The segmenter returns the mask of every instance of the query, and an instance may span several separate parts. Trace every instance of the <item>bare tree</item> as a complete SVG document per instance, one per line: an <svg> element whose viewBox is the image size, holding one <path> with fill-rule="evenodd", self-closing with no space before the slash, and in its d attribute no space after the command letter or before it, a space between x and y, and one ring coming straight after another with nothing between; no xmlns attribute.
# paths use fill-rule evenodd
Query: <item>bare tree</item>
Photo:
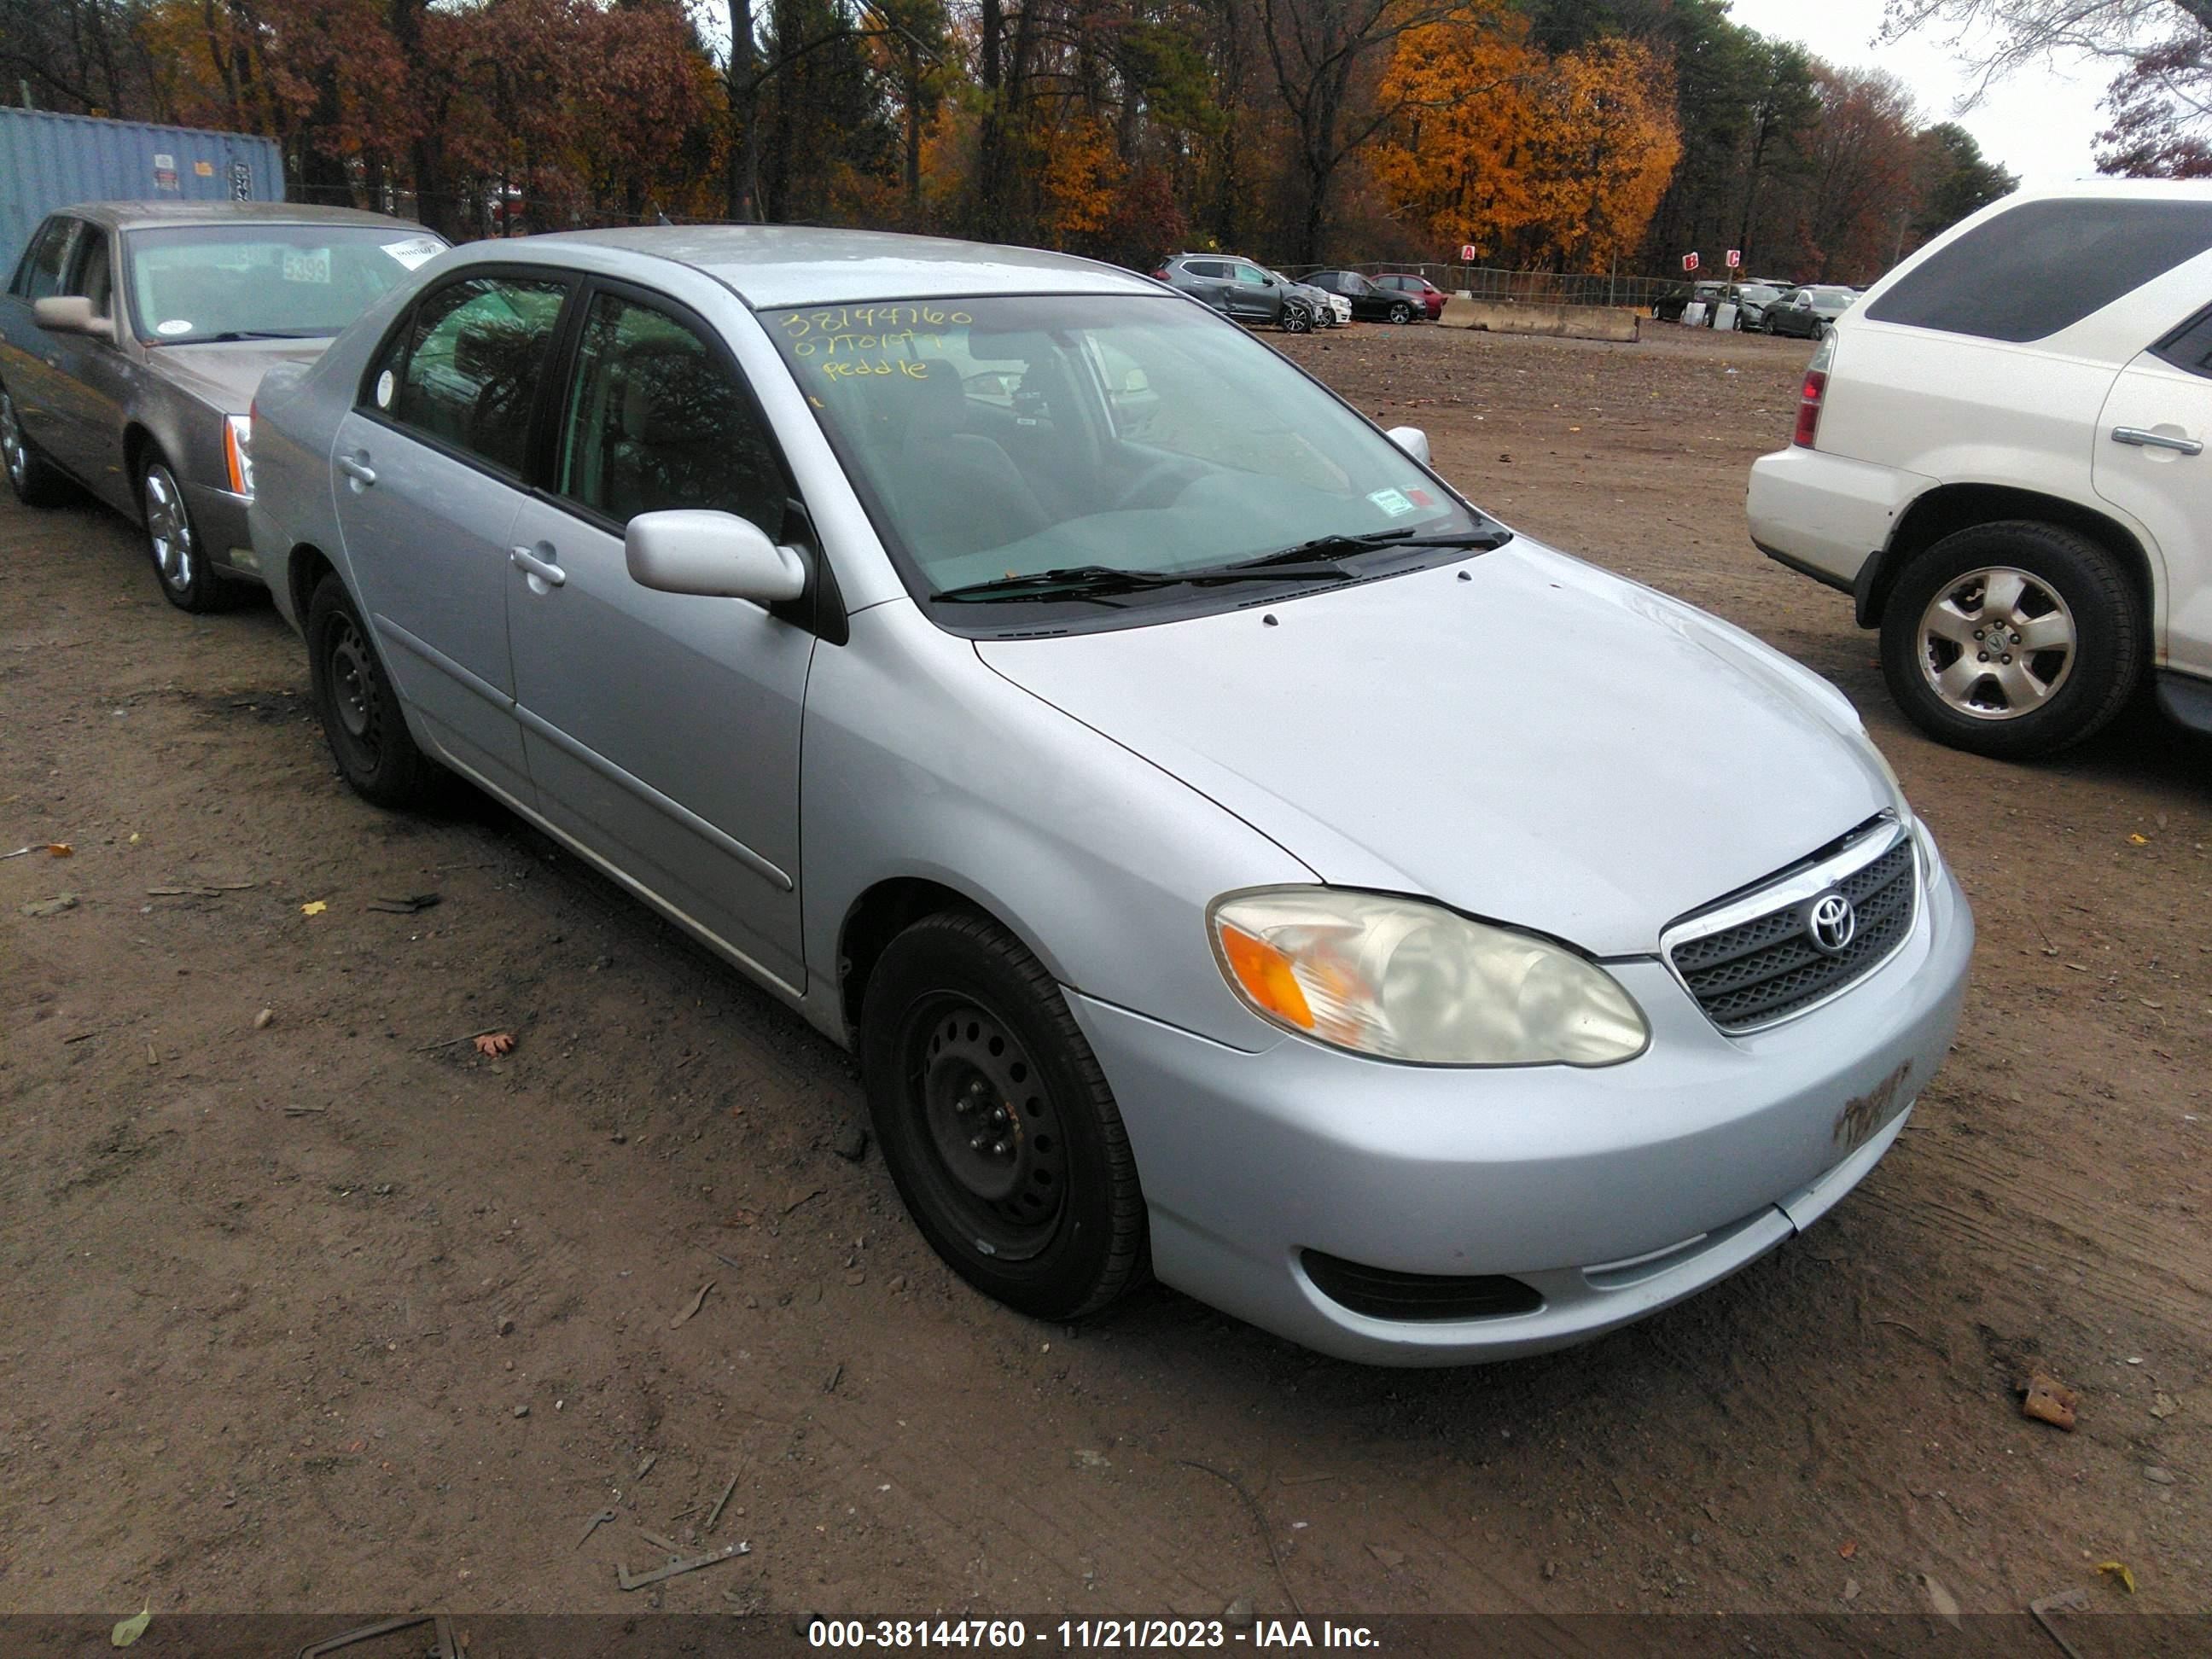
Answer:
<svg viewBox="0 0 2212 1659"><path fill-rule="evenodd" d="M2212 0L1887 0L1881 38L1891 42L1931 26L1948 27L1952 42L1982 76L1982 88L2025 64L2057 53L2078 53L2135 66L2171 42L2177 31L2212 33Z"/></svg>

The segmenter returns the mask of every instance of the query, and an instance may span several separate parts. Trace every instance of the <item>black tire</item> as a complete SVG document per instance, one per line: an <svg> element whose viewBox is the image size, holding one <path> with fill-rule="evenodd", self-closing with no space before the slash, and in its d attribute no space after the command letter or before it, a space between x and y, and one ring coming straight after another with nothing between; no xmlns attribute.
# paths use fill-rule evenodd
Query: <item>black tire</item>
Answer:
<svg viewBox="0 0 2212 1659"><path fill-rule="evenodd" d="M1297 334L1308 332L1313 326L1313 319L1301 306L1285 306L1281 312L1280 325L1285 331Z"/></svg>
<svg viewBox="0 0 2212 1659"><path fill-rule="evenodd" d="M179 480L161 449L149 445L139 459L137 488L148 554L162 594L174 606L191 614L204 614L228 608L240 595L240 585L227 580L216 571L191 514Z"/></svg>
<svg viewBox="0 0 2212 1659"><path fill-rule="evenodd" d="M1400 301L1392 305L1389 313L1389 319L1392 324L1402 325L1412 323L1413 318L1413 308L1408 302Z"/></svg>
<svg viewBox="0 0 2212 1659"><path fill-rule="evenodd" d="M861 1062L873 1126L888 1168L916 1225L937 1253L975 1288L1039 1319L1073 1320L1103 1311L1143 1278L1146 1261L1145 1210L1133 1157L1109 1085L1052 976L1011 933L983 916L954 911L923 918L894 939L880 957L867 985L861 1019Z"/></svg>
<svg viewBox="0 0 2212 1659"><path fill-rule="evenodd" d="M52 506L62 498L67 487L64 476L41 454L21 425L19 415L5 385L0 385L0 453L15 495L27 507Z"/></svg>
<svg viewBox="0 0 2212 1659"><path fill-rule="evenodd" d="M2140 598L2109 553L2077 532L2040 521L2014 520L1974 526L1943 538L1911 559L1885 600L1881 640L1883 675L1901 709L1929 735L1951 746L1996 758L2021 760L2050 756L2091 737L2119 713L2140 683L2147 653L2147 629ZM2036 633L2022 634L2022 617L2047 624L2049 638L2064 635L2068 643L2038 650ZM1992 591L2008 572L2022 579L2019 596L2008 602ZM1935 679L1955 668L1949 692ZM1954 642L1937 625L1946 623L1963 637Z"/></svg>
<svg viewBox="0 0 2212 1659"><path fill-rule="evenodd" d="M434 764L421 752L408 729L397 695L358 612L337 575L331 574L323 577L310 599L306 622L313 699L336 763L349 786L366 800L385 807L402 807L422 798L434 775Z"/></svg>

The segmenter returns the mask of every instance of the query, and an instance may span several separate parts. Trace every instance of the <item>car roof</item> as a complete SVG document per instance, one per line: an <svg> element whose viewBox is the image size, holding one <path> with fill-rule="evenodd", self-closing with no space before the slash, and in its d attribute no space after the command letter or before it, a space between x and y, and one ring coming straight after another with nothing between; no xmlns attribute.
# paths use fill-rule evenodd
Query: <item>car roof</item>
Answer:
<svg viewBox="0 0 2212 1659"><path fill-rule="evenodd" d="M343 224L423 228L411 222L360 210L304 204L215 200L110 201L76 204L57 210L121 231L161 227L215 226L240 223Z"/></svg>
<svg viewBox="0 0 2212 1659"><path fill-rule="evenodd" d="M581 246L691 265L724 283L757 307L1000 294L1161 294L1162 285L1115 265L1042 250L891 233L793 226L707 224L559 233L475 246L492 258L559 258L561 248Z"/></svg>

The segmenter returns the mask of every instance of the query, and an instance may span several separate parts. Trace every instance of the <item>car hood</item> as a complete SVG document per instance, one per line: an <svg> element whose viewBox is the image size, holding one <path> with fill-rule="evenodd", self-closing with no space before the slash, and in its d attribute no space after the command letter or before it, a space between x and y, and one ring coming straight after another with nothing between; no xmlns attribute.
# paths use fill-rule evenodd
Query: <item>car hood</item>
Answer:
<svg viewBox="0 0 2212 1659"><path fill-rule="evenodd" d="M1831 685L1739 630L1677 601L1520 538L1500 550L1439 569L1172 623L1056 637L977 641L984 664L1018 685L1152 761L1278 842L1327 883L1427 894L1464 911L1557 936L1601 956L1650 954L1668 921L1784 868L1898 803L1850 704Z"/></svg>
<svg viewBox="0 0 2212 1659"><path fill-rule="evenodd" d="M151 371L173 386L226 414L246 412L264 373L278 363L313 362L330 346L330 338L313 338L160 345L149 348L146 359Z"/></svg>

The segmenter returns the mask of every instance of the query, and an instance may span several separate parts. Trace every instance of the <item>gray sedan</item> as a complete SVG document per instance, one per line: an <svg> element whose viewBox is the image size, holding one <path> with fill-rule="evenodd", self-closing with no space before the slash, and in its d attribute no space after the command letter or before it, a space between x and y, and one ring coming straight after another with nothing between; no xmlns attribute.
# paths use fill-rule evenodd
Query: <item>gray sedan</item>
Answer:
<svg viewBox="0 0 2212 1659"><path fill-rule="evenodd" d="M1384 432L1220 316L1111 267L1050 253L852 232L750 226L557 234L449 252L378 304L313 367L273 369L258 396L252 538L281 610L305 635L316 703L342 774L372 802L406 803L441 767L465 776L690 932L860 1060L884 1161L922 1234L975 1287L1036 1316L1068 1320L1105 1309L1146 1273L1318 1350L1399 1364L1493 1358L1582 1340L1695 1292L1809 1225L1891 1148L1956 1030L1974 928L1962 892L1841 694L1738 629L1511 533L1439 478L1418 430Z"/></svg>
<svg viewBox="0 0 2212 1659"><path fill-rule="evenodd" d="M69 477L145 526L149 553L166 597L187 611L212 610L240 589L233 577L258 578L245 519L254 482L248 417L253 389L271 363L311 360L359 313L447 245L419 227L371 213L301 205L188 202L88 204L52 214L33 235L0 301L0 455L17 496L30 505L50 501Z"/></svg>

